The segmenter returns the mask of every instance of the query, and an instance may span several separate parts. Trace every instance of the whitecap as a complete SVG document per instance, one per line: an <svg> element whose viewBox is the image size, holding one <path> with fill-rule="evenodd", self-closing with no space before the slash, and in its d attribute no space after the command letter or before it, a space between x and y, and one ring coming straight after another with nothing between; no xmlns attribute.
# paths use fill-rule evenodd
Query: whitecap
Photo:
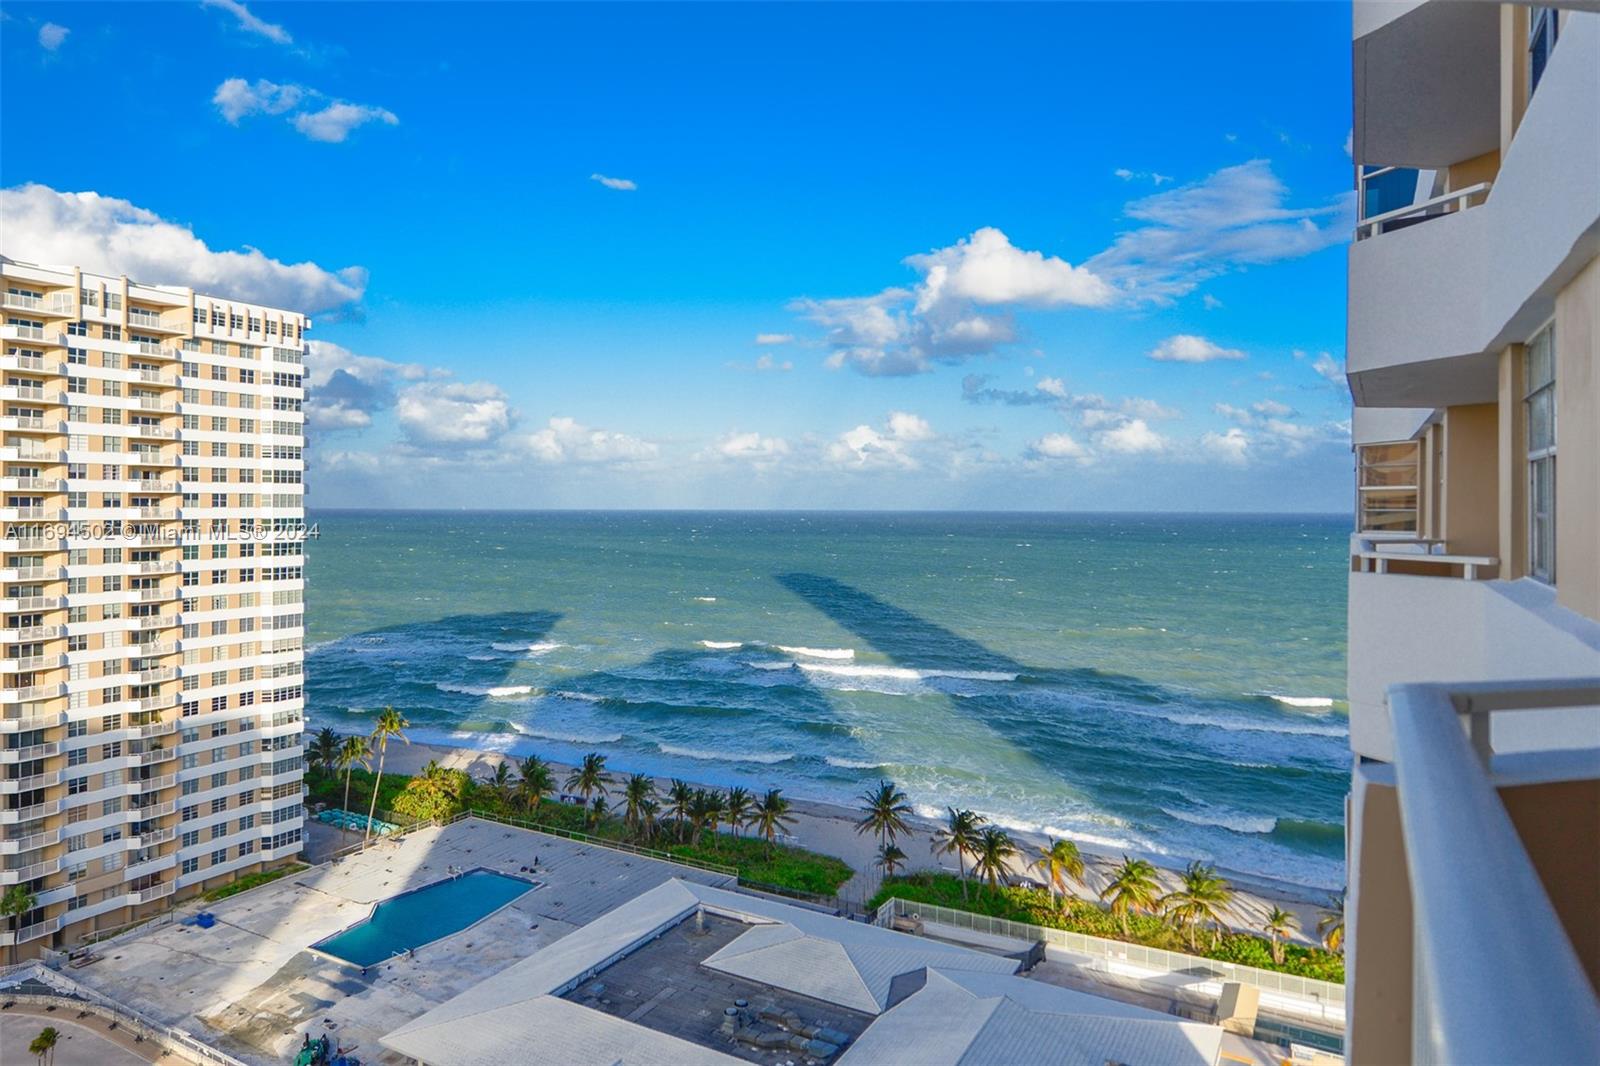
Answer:
<svg viewBox="0 0 1600 1066"><path fill-rule="evenodd" d="M622 733L603 734L562 733L531 728L512 722L512 728L521 735L558 742L577 744L606 744L619 742L624 738Z"/></svg>
<svg viewBox="0 0 1600 1066"><path fill-rule="evenodd" d="M1286 696L1268 692L1262 692L1253 694L1269 698L1283 705L1300 708L1331 708L1335 702L1334 698L1322 697L1310 697Z"/></svg>
<svg viewBox="0 0 1600 1066"><path fill-rule="evenodd" d="M536 642L532 643L494 643L490 646L498 651L520 653L532 655L542 655L565 646L564 644L557 642Z"/></svg>
<svg viewBox="0 0 1600 1066"><path fill-rule="evenodd" d="M817 648L802 646L791 646L775 645L776 650L798 656L835 660L853 660L855 656L854 648Z"/></svg>
<svg viewBox="0 0 1600 1066"><path fill-rule="evenodd" d="M1277 819L1271 815L1257 816L1218 808L1206 807L1198 811L1191 811L1162 807L1161 811L1173 818L1194 825L1221 828L1244 834L1268 834L1274 831L1277 825Z"/></svg>
<svg viewBox="0 0 1600 1066"><path fill-rule="evenodd" d="M694 597L695 602L712 603L717 602L717 597L713 596L698 596Z"/></svg>
<svg viewBox="0 0 1600 1066"><path fill-rule="evenodd" d="M849 769L880 769L888 765L880 760L856 760L833 756L825 756L826 763L835 767Z"/></svg>
<svg viewBox="0 0 1600 1066"><path fill-rule="evenodd" d="M582 702L595 703L603 702L606 697L587 693L565 690L549 692L548 695L556 698Z"/></svg>
<svg viewBox="0 0 1600 1066"><path fill-rule="evenodd" d="M721 750L707 750L681 747L659 743L657 747L664 754L709 761L746 762L765 764L774 764L790 760L794 757L794 753L782 752L758 753L744 753Z"/></svg>
<svg viewBox="0 0 1600 1066"><path fill-rule="evenodd" d="M523 685L488 687L457 685L446 683L436 683L435 686L439 691L494 698L527 695L533 693L533 687L529 685Z"/></svg>
<svg viewBox="0 0 1600 1066"><path fill-rule="evenodd" d="M700 640L698 643L703 647L714 650L729 650L741 648L744 643L737 641L722 641Z"/></svg>
<svg viewBox="0 0 1600 1066"><path fill-rule="evenodd" d="M497 656L487 655L477 655L468 655L467 658L471 661L483 662L496 661Z"/></svg>
<svg viewBox="0 0 1600 1066"><path fill-rule="evenodd" d="M1018 673L994 671L975 671L911 668L880 665L837 665L800 662L796 664L802 671L852 678L886 678L898 680L917 681L932 678L945 678L980 681L1012 682L1018 680Z"/></svg>
<svg viewBox="0 0 1600 1066"><path fill-rule="evenodd" d="M1287 721L1282 722L1250 721L1217 718L1203 715L1155 715L1175 724L1213 727L1232 732L1258 732L1335 737L1347 736L1347 729L1337 726L1321 726L1307 722Z"/></svg>

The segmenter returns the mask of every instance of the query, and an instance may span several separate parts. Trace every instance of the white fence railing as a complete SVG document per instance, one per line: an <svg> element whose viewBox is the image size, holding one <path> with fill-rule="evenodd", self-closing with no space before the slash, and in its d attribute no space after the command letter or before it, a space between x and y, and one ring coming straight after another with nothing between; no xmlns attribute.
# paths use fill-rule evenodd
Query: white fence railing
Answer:
<svg viewBox="0 0 1600 1066"><path fill-rule="evenodd" d="M1362 240L1384 232L1386 226L1404 220L1410 222L1421 221L1464 210L1473 205L1473 201L1486 199L1492 189L1492 182L1482 182L1473 185L1415 202L1397 209L1362 218L1358 222L1356 228L1356 240Z"/></svg>
<svg viewBox="0 0 1600 1066"><path fill-rule="evenodd" d="M1088 957L1095 969L1122 970L1125 976L1135 976L1134 971L1145 971L1153 975L1180 974L1193 978L1209 974L1214 982L1241 982L1280 998L1273 1006L1334 1026L1343 1026L1345 1011L1345 986L1341 984L1048 927L1039 926L896 897L879 908L876 923L887 926L894 917L913 916L927 922L958 927L985 934L1030 942L1043 941L1047 950Z"/></svg>
<svg viewBox="0 0 1600 1066"><path fill-rule="evenodd" d="M1600 1062L1600 1002L1491 776L1494 713L1600 707L1600 677L1557 681L1394 685L1387 692L1394 742L1394 764L1412 901L1415 975L1411 1025L1414 1061L1421 1063L1471 1063Z"/></svg>

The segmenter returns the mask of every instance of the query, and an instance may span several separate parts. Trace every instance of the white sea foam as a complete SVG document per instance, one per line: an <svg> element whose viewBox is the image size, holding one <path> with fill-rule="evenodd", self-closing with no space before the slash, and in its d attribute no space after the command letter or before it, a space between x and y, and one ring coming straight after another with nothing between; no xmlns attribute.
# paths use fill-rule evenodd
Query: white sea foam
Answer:
<svg viewBox="0 0 1600 1066"><path fill-rule="evenodd" d="M1217 718L1203 715L1172 714L1168 715L1155 715L1175 724L1213 727L1232 732L1258 732L1335 737L1343 737L1348 733L1345 728L1334 725L1318 725L1311 722L1288 721L1276 722Z"/></svg>
<svg viewBox="0 0 1600 1066"><path fill-rule="evenodd" d="M512 722L512 726L519 734L530 737L574 744L604 744L620 742L623 738L622 733L601 734L563 733L532 728Z"/></svg>
<svg viewBox="0 0 1600 1066"><path fill-rule="evenodd" d="M703 647L714 650L726 650L737 649L743 647L743 643L738 641L722 641L700 640L698 643Z"/></svg>
<svg viewBox="0 0 1600 1066"><path fill-rule="evenodd" d="M744 753L721 750L707 750L681 747L659 743L657 747L664 754L709 761L746 762L765 764L774 764L790 760L794 757L793 753L783 752L755 753Z"/></svg>
<svg viewBox="0 0 1600 1066"><path fill-rule="evenodd" d="M841 665L800 662L796 664L803 671L834 676L856 678L885 678L897 680L916 681L932 678L946 678L967 680L1009 682L1017 680L1019 675L1015 673L994 671L974 671L931 669L920 669L882 665Z"/></svg>
<svg viewBox="0 0 1600 1066"><path fill-rule="evenodd" d="M801 646L791 646L775 645L776 650L792 655L833 660L853 660L855 656L855 649L845 648L817 648Z"/></svg>
<svg viewBox="0 0 1600 1066"><path fill-rule="evenodd" d="M529 695L533 692L533 687L529 685L501 686L497 687L484 687L457 685L446 683L436 683L435 687L440 691L495 698Z"/></svg>
<svg viewBox="0 0 1600 1066"><path fill-rule="evenodd" d="M717 597L713 596L698 596L694 597L695 602L712 603L717 602Z"/></svg>
<svg viewBox="0 0 1600 1066"><path fill-rule="evenodd" d="M1273 832L1277 825L1277 819L1272 816L1256 816L1214 807L1205 807L1196 811L1187 811L1180 808L1161 807L1162 811L1172 818L1194 825L1221 828L1244 834L1267 834Z"/></svg>
<svg viewBox="0 0 1600 1066"><path fill-rule="evenodd" d="M499 657L490 655L479 655L473 654L466 657L471 661L485 662L494 661Z"/></svg>
<svg viewBox="0 0 1600 1066"><path fill-rule="evenodd" d="M834 767L850 769L880 769L888 764L880 760L857 760L833 756L825 756L825 761Z"/></svg>
<svg viewBox="0 0 1600 1066"><path fill-rule="evenodd" d="M1331 708L1334 704L1334 699L1326 697L1308 697L1286 696L1268 692L1253 694L1267 697L1283 705L1300 708Z"/></svg>
<svg viewBox="0 0 1600 1066"><path fill-rule="evenodd" d="M536 656L545 654L565 646L564 644L557 642L535 642L533 643L494 643L490 646L498 651L505 652L519 653Z"/></svg>
<svg viewBox="0 0 1600 1066"><path fill-rule="evenodd" d="M588 693L566 690L561 690L548 693L552 697L574 701L593 703L602 703L605 697Z"/></svg>

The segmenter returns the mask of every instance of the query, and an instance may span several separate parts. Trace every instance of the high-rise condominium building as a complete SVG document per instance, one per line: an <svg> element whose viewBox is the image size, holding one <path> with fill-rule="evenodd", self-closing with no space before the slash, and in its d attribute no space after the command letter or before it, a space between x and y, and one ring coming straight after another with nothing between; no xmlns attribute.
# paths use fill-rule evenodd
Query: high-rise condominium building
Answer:
<svg viewBox="0 0 1600 1066"><path fill-rule="evenodd" d="M1360 215L1349 256L1348 356L1357 474L1349 595L1349 686L1352 787L1348 807L1349 1056L1352 1062L1600 1062L1600 524L1600 14L1592 2L1552 5L1429 2L1354 3L1354 132Z"/></svg>
<svg viewBox="0 0 1600 1066"><path fill-rule="evenodd" d="M88 272L0 259L4 293L0 554L0 885L27 909L7 916L0 937L21 959L157 912L173 901L299 852L302 821L303 461L303 356L308 322L301 314Z"/></svg>

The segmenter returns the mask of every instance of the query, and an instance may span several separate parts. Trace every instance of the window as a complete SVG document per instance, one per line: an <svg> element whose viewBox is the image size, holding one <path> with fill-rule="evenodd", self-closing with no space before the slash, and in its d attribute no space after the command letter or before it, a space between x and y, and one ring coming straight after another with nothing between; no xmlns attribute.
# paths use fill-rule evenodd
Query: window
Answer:
<svg viewBox="0 0 1600 1066"><path fill-rule="evenodd" d="M1525 406L1527 428L1529 529L1528 534L1528 558L1531 577L1549 583L1554 583L1556 561L1555 524L1556 502L1555 348L1554 327L1551 323L1528 343Z"/></svg>
<svg viewBox="0 0 1600 1066"><path fill-rule="evenodd" d="M1419 443L1414 441L1361 445L1358 460L1358 527L1361 532L1416 532L1418 528Z"/></svg>
<svg viewBox="0 0 1600 1066"><path fill-rule="evenodd" d="M1546 68L1559 34L1559 22L1558 11L1552 7L1534 7L1530 9L1529 42L1529 96L1536 90Z"/></svg>

